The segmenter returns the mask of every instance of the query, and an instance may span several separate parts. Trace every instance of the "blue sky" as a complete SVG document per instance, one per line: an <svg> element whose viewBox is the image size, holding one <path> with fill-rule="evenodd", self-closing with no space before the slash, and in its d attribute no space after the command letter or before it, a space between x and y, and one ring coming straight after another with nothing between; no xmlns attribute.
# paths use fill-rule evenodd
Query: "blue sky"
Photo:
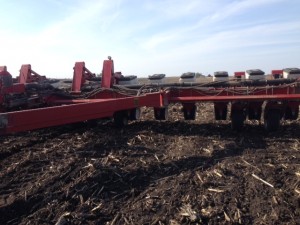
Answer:
<svg viewBox="0 0 300 225"><path fill-rule="evenodd" d="M287 67L300 67L300 0L294 0L119 0L9 0L0 0L0 65L6 65L13 76L18 75L18 71L22 64L30 63L36 72L51 77L72 78L72 69L76 61L85 61L87 68L96 73L100 73L102 69L102 61L110 55L114 59L116 71L121 71L125 75L135 75L143 77L156 73L164 73L168 76L177 76L187 71L200 72L206 75L219 70L226 70L230 72L259 68L269 73L271 69L281 69Z"/></svg>

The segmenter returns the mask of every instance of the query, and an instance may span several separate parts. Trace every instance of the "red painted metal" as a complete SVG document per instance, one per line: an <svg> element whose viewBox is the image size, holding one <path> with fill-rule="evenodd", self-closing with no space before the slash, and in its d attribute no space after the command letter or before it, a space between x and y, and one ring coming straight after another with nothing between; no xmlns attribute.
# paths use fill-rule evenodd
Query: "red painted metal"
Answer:
<svg viewBox="0 0 300 225"><path fill-rule="evenodd" d="M13 81L11 74L7 71L7 67L5 66L1 66L0 69L0 112L7 110L5 108L4 102L5 103L7 97L10 97L15 94L20 94L25 92L25 85L23 84L14 84Z"/></svg>
<svg viewBox="0 0 300 225"><path fill-rule="evenodd" d="M283 74L283 70L272 70L271 73L273 75L277 74L281 74L282 75Z"/></svg>
<svg viewBox="0 0 300 225"><path fill-rule="evenodd" d="M85 66L85 62L76 62L74 68L73 67L74 73L73 71L73 76L72 89L71 87L72 93L79 93L81 92L81 88L87 80L94 78L96 75L88 70Z"/></svg>
<svg viewBox="0 0 300 225"><path fill-rule="evenodd" d="M85 81L83 73L84 73L85 63L83 62L76 62L74 67L73 70L74 70L73 75L72 89L72 92L79 92L80 94L80 90L82 85Z"/></svg>
<svg viewBox="0 0 300 225"><path fill-rule="evenodd" d="M280 96L284 95L287 100L291 95L291 94L295 94L300 93L300 88L292 85L288 86L284 86L271 87L273 86L259 87L243 87L221 88L198 88L172 89L166 92L167 98L170 102L178 102L182 101L186 102L191 101L189 102L202 101L224 101L239 100L237 99L244 100L254 100L258 98L267 100L269 98L275 99L279 94Z"/></svg>
<svg viewBox="0 0 300 225"><path fill-rule="evenodd" d="M11 74L7 71L7 67L5 66L1 66L0 69L0 88L1 92L3 92L2 89L6 87L8 87L12 85L12 78Z"/></svg>
<svg viewBox="0 0 300 225"><path fill-rule="evenodd" d="M124 93L120 93L114 90L110 89L102 89L98 92L96 92L92 95L87 98L81 99L66 99L62 97L54 95L46 96L43 101L48 105L51 106L55 106L65 104L75 104L79 103L96 102L108 99L117 99L121 98L132 97L132 95L127 95Z"/></svg>
<svg viewBox="0 0 300 225"><path fill-rule="evenodd" d="M111 88L114 83L115 85L114 71L114 67L113 60L109 59L108 60L104 60L103 65L102 76L102 80L101 87L104 88Z"/></svg>
<svg viewBox="0 0 300 225"><path fill-rule="evenodd" d="M287 110L289 114L288 118L293 119L298 111L300 102L300 87L299 82L287 84L273 82L255 86L252 83L248 86L206 87L202 86L180 87L175 85L170 87L166 87L162 86L148 89L144 89L134 92L115 86L117 79L122 74L119 72L114 73L114 62L110 58L103 61L102 80L101 87L94 89L90 92L85 92L81 93L81 88L88 79L96 77L85 66L85 62L76 62L74 68L73 80L71 92L52 92L47 89L43 89L43 85L37 84L38 91L31 93L35 86L26 85L27 91L25 87L25 83L38 81L44 78L32 70L29 64L22 66L18 79L20 83L15 84L8 82L11 76L7 71L7 67L0 67L0 111L11 110L15 110L18 100L18 94L23 94L21 98L26 104L23 108L45 107L34 109L0 113L0 133L4 134L84 121L107 117L113 117L116 112L124 111L129 113L134 109L144 106L149 107L154 107L154 111L158 111L163 114L169 103L182 103L186 119L192 119L188 115L195 112L196 107L195 102L213 102L214 106L216 119L227 119L227 107L230 102L232 109L238 110L248 113L249 119L259 119L262 111L262 105L266 100L268 108L281 107L282 112ZM238 78L243 76L246 72L235 72L234 76ZM165 119L166 114L158 119ZM5 108L9 103L13 106ZM274 70L271 74L279 72ZM1 81L5 78L5 83Z"/></svg>
<svg viewBox="0 0 300 225"><path fill-rule="evenodd" d="M56 100L52 100L51 102L56 105L74 104L87 103L102 102L104 102L111 99L109 98L105 99L71 99L69 100L65 99L61 100L61 99Z"/></svg>
<svg viewBox="0 0 300 225"><path fill-rule="evenodd" d="M283 77L283 70L273 70L272 69L271 74L273 78L274 79L278 79Z"/></svg>
<svg viewBox="0 0 300 225"><path fill-rule="evenodd" d="M4 134L23 131L36 129L54 126L100 118L112 117L115 112L118 111L131 109L143 106L160 107L163 105L161 93L154 93L142 96L122 98L118 99L108 99L94 102L52 107L19 111L0 114L0 134Z"/></svg>
<svg viewBox="0 0 300 225"><path fill-rule="evenodd" d="M19 83L26 84L24 83L40 82L44 80L46 80L46 76L44 76L40 75L31 69L31 65L29 64L25 64L21 66L20 73L18 77L17 78L17 82Z"/></svg>
<svg viewBox="0 0 300 225"><path fill-rule="evenodd" d="M10 73L7 71L7 67L5 66L1 66L0 69L0 99L4 100L3 99L5 94L18 94L23 93L25 92L25 88L24 84L17 84L13 83L12 77ZM0 100L0 104L1 103L3 102Z"/></svg>
<svg viewBox="0 0 300 225"><path fill-rule="evenodd" d="M271 100L300 100L300 94L278 94L276 95L255 95L235 96L204 96L184 97L170 97L169 100L170 103L181 102L190 102L201 101L205 102L212 101L210 102L227 101L252 101Z"/></svg>
<svg viewBox="0 0 300 225"><path fill-rule="evenodd" d="M241 71L243 72L234 72L234 76L237 77L245 76L245 72Z"/></svg>
<svg viewBox="0 0 300 225"><path fill-rule="evenodd" d="M25 88L24 84L13 84L12 86L8 87L6 87L2 88L2 94L20 94L25 92Z"/></svg>

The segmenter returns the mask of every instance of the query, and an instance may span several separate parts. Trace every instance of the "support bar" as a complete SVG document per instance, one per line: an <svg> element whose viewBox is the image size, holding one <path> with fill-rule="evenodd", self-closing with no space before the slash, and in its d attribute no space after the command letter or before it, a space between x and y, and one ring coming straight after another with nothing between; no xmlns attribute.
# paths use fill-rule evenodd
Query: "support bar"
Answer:
<svg viewBox="0 0 300 225"><path fill-rule="evenodd" d="M143 106L162 107L163 103L162 95L159 93L155 93L142 96L113 99L107 99L90 103L84 103L52 107L37 109L18 111L14 112L2 113L0 115L0 134L5 134L36 129L84 121L88 120L108 117L112 117L115 112L123 110L127 110Z"/></svg>

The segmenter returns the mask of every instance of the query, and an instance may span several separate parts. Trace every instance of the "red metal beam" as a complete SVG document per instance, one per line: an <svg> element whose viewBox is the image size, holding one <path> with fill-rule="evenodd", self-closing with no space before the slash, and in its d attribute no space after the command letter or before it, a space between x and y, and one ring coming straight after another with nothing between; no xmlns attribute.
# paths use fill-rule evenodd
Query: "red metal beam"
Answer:
<svg viewBox="0 0 300 225"><path fill-rule="evenodd" d="M262 95L260 96L288 95L293 94L300 93L300 88L295 85L291 85L289 86L282 86L250 87L244 87L214 88L210 87L204 88L197 88L171 89L167 91L167 94L170 98L175 97L207 97L212 98L218 100L222 96L236 96L236 98L240 98L246 96L257 96Z"/></svg>
<svg viewBox="0 0 300 225"><path fill-rule="evenodd" d="M18 94L23 93L25 92L25 88L24 84L14 84L12 78L11 74L7 71L7 67L5 66L0 66L0 104L3 103L4 95L7 94ZM6 78L6 82L3 83L3 80L5 76Z"/></svg>
<svg viewBox="0 0 300 225"><path fill-rule="evenodd" d="M55 100L51 102L54 105L72 104L89 103L98 102L102 102L112 99L110 98L108 99L73 99L67 100L69 99L63 100Z"/></svg>
<svg viewBox="0 0 300 225"><path fill-rule="evenodd" d="M272 70L271 73L273 75L278 74L282 75L283 74L283 70Z"/></svg>
<svg viewBox="0 0 300 225"><path fill-rule="evenodd" d="M87 79L92 79L90 78L95 77L95 74L94 74L88 70L85 66L85 62L76 62L74 67L73 70L74 70L73 75L72 89L71 89L73 93L80 93L81 91L81 87L83 86Z"/></svg>
<svg viewBox="0 0 300 225"><path fill-rule="evenodd" d="M22 83L22 84L34 82L39 82L44 80L47 78L44 76L40 75L31 69L31 65L29 64L25 64L21 66L20 73L18 77L17 78L18 83Z"/></svg>
<svg viewBox="0 0 300 225"><path fill-rule="evenodd" d="M111 117L113 116L114 112L124 110L132 109L137 107L146 106L159 107L163 106L163 99L161 93L156 93L152 94L148 94L143 96L122 98L118 99L110 99L102 100L90 103L85 103L61 106L52 107L37 109L18 111L14 112L2 113L0 115L0 134L5 134L36 129L54 126L100 118Z"/></svg>
<svg viewBox="0 0 300 225"><path fill-rule="evenodd" d="M28 83L29 78L30 80L30 75L31 65L29 64L25 64L21 66L19 77L16 79L18 79L18 83L22 83L23 84Z"/></svg>
<svg viewBox="0 0 300 225"><path fill-rule="evenodd" d="M103 65L102 76L102 80L101 87L104 88L111 88L114 83L115 83L114 72L114 66L113 59L112 61L110 57L108 60L104 60Z"/></svg>
<svg viewBox="0 0 300 225"><path fill-rule="evenodd" d="M184 102L209 101L214 101L212 102L221 101L251 101L272 100L296 100L300 101L300 94L278 94L276 95L246 95L240 96L242 95L234 96L200 96L180 97L169 97L168 99L170 103L180 102Z"/></svg>
<svg viewBox="0 0 300 225"><path fill-rule="evenodd" d="M234 72L234 76L237 77L245 76L245 72Z"/></svg>
<svg viewBox="0 0 300 225"><path fill-rule="evenodd" d="M84 72L85 63L83 62L76 62L74 67L73 70L73 76L72 87L71 91L76 93L76 92L80 93L81 87L82 85L85 81L83 74Z"/></svg>

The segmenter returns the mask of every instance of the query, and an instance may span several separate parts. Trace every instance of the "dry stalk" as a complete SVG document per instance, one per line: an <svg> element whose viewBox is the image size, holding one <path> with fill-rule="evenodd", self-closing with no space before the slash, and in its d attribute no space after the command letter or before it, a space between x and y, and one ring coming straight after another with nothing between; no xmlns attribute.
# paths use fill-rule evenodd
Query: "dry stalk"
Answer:
<svg viewBox="0 0 300 225"><path fill-rule="evenodd" d="M221 174L216 170L213 171L217 176L222 177L222 174Z"/></svg>
<svg viewBox="0 0 300 225"><path fill-rule="evenodd" d="M197 172L196 171L196 175L202 184L203 182L204 184L204 182L199 173Z"/></svg>
<svg viewBox="0 0 300 225"><path fill-rule="evenodd" d="M275 168L274 167L276 166L272 165L274 164L269 163L265 164L267 166Z"/></svg>
<svg viewBox="0 0 300 225"><path fill-rule="evenodd" d="M114 218L111 223L110 225L114 225L119 217L120 217L120 213L118 213Z"/></svg>
<svg viewBox="0 0 300 225"><path fill-rule="evenodd" d="M272 197L274 204L278 205L278 202L275 196Z"/></svg>
<svg viewBox="0 0 300 225"><path fill-rule="evenodd" d="M203 216L205 216L209 217L211 214L211 208L206 209L202 208L204 209L201 209L201 212Z"/></svg>
<svg viewBox="0 0 300 225"><path fill-rule="evenodd" d="M139 161L146 165L147 164L146 161L145 161L141 159L139 159Z"/></svg>
<svg viewBox="0 0 300 225"><path fill-rule="evenodd" d="M234 221L240 223L238 224L242 224L240 212L240 211L237 207L237 210L234 215Z"/></svg>
<svg viewBox="0 0 300 225"><path fill-rule="evenodd" d="M282 164L280 165L286 169L288 168L288 166L284 164Z"/></svg>
<svg viewBox="0 0 300 225"><path fill-rule="evenodd" d="M225 190L217 189L209 188L206 190L213 192L221 193L225 192Z"/></svg>
<svg viewBox="0 0 300 225"><path fill-rule="evenodd" d="M59 217L58 221L54 224L57 225L64 225L68 223L67 219L64 217L66 217L70 216L70 212L67 212L65 213Z"/></svg>
<svg viewBox="0 0 300 225"><path fill-rule="evenodd" d="M231 220L229 216L227 215L225 211L224 212L225 220L228 222L232 221Z"/></svg>
<svg viewBox="0 0 300 225"><path fill-rule="evenodd" d="M242 159L243 162L248 165L258 170L259 171L261 171L259 168L253 165L246 161L247 160Z"/></svg>
<svg viewBox="0 0 300 225"><path fill-rule="evenodd" d="M142 141L142 137L145 138L147 136L143 135L137 135L136 137L141 141Z"/></svg>
<svg viewBox="0 0 300 225"><path fill-rule="evenodd" d="M85 204L84 203L84 200L82 195L79 195L81 205Z"/></svg>
<svg viewBox="0 0 300 225"><path fill-rule="evenodd" d="M126 224L130 224L127 218L126 217L122 217Z"/></svg>
<svg viewBox="0 0 300 225"><path fill-rule="evenodd" d="M96 211L96 210L101 208L102 204L102 203L99 204L90 211L92 212Z"/></svg>
<svg viewBox="0 0 300 225"><path fill-rule="evenodd" d="M211 150L206 148L203 148L202 150L210 154L211 154Z"/></svg>
<svg viewBox="0 0 300 225"><path fill-rule="evenodd" d="M102 191L103 191L104 187L103 185L99 191L98 190L97 196L99 196Z"/></svg>
<svg viewBox="0 0 300 225"><path fill-rule="evenodd" d="M150 224L153 225L154 225L158 223L159 222L159 218L157 218Z"/></svg>
<svg viewBox="0 0 300 225"><path fill-rule="evenodd" d="M82 169L89 168L93 168L94 167L93 164L89 163L87 164L89 165L82 167Z"/></svg>
<svg viewBox="0 0 300 225"><path fill-rule="evenodd" d="M241 215L240 214L240 210L238 208L237 212L238 212L239 223L242 224Z"/></svg>
<svg viewBox="0 0 300 225"><path fill-rule="evenodd" d="M160 161L157 155L155 153L154 156L159 163Z"/></svg>
<svg viewBox="0 0 300 225"><path fill-rule="evenodd" d="M261 178L254 174L252 174L253 177L258 180L271 187L274 188L274 186Z"/></svg>
<svg viewBox="0 0 300 225"><path fill-rule="evenodd" d="M171 220L169 221L170 223L168 224L173 225L180 225L180 223L175 220Z"/></svg>
<svg viewBox="0 0 300 225"><path fill-rule="evenodd" d="M180 215L185 217L189 217L189 219L193 222L195 222L198 218L199 220L199 217L197 213L195 212L197 211L192 210L191 205L189 204L187 204L183 206L182 205Z"/></svg>
<svg viewBox="0 0 300 225"><path fill-rule="evenodd" d="M114 174L118 176L119 177L120 177L122 176L118 173L114 171Z"/></svg>
<svg viewBox="0 0 300 225"><path fill-rule="evenodd" d="M116 157L111 154L111 153L107 156L108 158L109 159L113 161L118 162L121 161Z"/></svg>

